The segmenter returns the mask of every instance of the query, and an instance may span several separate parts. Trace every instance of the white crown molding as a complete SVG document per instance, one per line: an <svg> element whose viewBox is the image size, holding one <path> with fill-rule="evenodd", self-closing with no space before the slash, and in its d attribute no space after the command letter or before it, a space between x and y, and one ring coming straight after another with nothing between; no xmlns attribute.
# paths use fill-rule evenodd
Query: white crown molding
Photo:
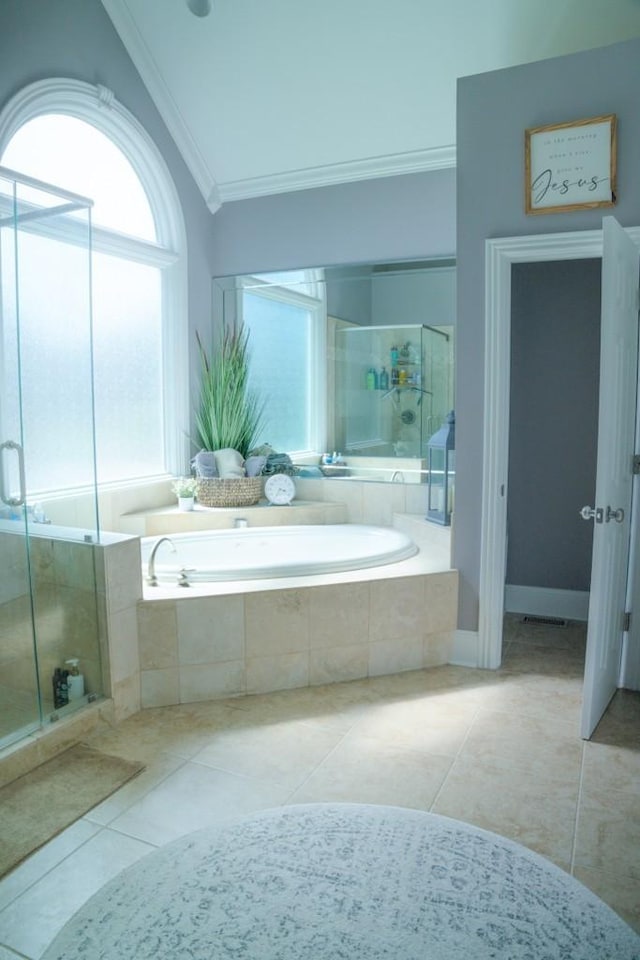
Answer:
<svg viewBox="0 0 640 960"><path fill-rule="evenodd" d="M215 213L221 205L218 187L190 133L135 22L124 0L102 0L103 5L138 72L205 200L211 212Z"/></svg>
<svg viewBox="0 0 640 960"><path fill-rule="evenodd" d="M321 187L343 183L413 173L452 168L456 165L456 145L446 146L325 165L258 177L218 183L220 201L225 202Z"/></svg>
<svg viewBox="0 0 640 960"><path fill-rule="evenodd" d="M211 212L215 213L223 202L253 198L363 180L456 167L456 147L452 145L343 162L218 183L211 173L174 100L150 51L141 34L125 0L102 0L103 5L191 173Z"/></svg>

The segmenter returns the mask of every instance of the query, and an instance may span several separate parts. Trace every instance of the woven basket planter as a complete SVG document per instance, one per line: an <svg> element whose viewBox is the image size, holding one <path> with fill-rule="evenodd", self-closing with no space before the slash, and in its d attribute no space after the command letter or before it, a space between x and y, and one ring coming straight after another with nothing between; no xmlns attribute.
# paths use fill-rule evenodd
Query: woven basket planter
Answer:
<svg viewBox="0 0 640 960"><path fill-rule="evenodd" d="M253 505L258 502L262 494L263 477L254 477L232 478L228 479L214 478L199 478L197 482L197 498L199 503L206 507L236 507Z"/></svg>

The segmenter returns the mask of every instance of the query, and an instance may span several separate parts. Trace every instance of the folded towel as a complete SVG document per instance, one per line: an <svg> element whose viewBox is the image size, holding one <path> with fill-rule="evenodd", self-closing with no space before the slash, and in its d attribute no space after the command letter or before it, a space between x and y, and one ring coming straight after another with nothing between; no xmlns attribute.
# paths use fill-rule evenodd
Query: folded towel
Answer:
<svg viewBox="0 0 640 960"><path fill-rule="evenodd" d="M263 456L267 457L272 454L275 454L276 452L272 446L266 443L252 449L248 453L248 457L259 456Z"/></svg>
<svg viewBox="0 0 640 960"><path fill-rule="evenodd" d="M279 473L291 475L292 476L296 474L296 470L291 459L287 453L274 453L267 456L267 461L262 471L264 475L270 475Z"/></svg>
<svg viewBox="0 0 640 960"><path fill-rule="evenodd" d="M244 465L247 477L255 477L260 475L267 461L267 456L249 456L246 460Z"/></svg>
<svg viewBox="0 0 640 960"><path fill-rule="evenodd" d="M216 466L215 453L203 450L194 456L191 462L192 467L195 469L196 477L205 478L214 478L218 476L218 471Z"/></svg>
<svg viewBox="0 0 640 960"><path fill-rule="evenodd" d="M238 451L230 448L226 448L221 450L215 451L215 461L219 477L223 479L230 478L238 478L246 476L244 465L244 459Z"/></svg>

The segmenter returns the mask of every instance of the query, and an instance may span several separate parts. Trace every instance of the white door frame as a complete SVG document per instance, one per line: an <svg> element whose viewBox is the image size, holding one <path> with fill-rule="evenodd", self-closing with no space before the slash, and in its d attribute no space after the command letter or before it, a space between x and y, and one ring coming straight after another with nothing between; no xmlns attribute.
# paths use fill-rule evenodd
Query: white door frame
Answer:
<svg viewBox="0 0 640 960"><path fill-rule="evenodd" d="M479 596L479 622L478 667L496 669L501 664L506 560L508 458L509 450L511 302L511 268L514 263L602 258L602 230L491 239L485 242L485 336L483 470ZM640 247L640 226L625 229L631 239Z"/></svg>

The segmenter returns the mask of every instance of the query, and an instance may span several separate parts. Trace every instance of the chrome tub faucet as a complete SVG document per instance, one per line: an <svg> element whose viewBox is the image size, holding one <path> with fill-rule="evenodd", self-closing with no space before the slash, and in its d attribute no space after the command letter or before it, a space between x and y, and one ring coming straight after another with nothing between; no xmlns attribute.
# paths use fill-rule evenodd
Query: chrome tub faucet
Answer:
<svg viewBox="0 0 640 960"><path fill-rule="evenodd" d="M165 542L170 543L173 554L177 552L175 545L169 536L162 536L157 540L152 549L149 557L147 571L147 580L150 586L158 586L158 581L155 572L155 557L160 546Z"/></svg>

